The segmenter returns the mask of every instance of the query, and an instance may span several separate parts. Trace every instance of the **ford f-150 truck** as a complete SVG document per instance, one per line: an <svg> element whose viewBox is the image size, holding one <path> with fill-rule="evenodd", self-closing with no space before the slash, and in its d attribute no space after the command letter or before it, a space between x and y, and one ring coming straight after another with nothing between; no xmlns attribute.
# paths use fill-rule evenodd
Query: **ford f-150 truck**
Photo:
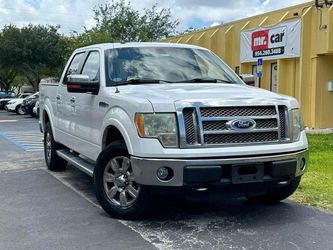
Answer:
<svg viewBox="0 0 333 250"><path fill-rule="evenodd" d="M189 45L154 43L117 43L93 45L75 50L64 69L60 82L40 83L40 126L44 134L45 160L49 170L62 170L69 163L93 177L96 196L103 209L113 217L131 219L140 217L149 207L151 191L162 189L174 192L187 191L192 195L213 192L222 193L233 192L253 200L270 201L280 201L291 195L297 188L308 165L308 144L298 102L293 98L246 85L225 63L207 49Z"/></svg>

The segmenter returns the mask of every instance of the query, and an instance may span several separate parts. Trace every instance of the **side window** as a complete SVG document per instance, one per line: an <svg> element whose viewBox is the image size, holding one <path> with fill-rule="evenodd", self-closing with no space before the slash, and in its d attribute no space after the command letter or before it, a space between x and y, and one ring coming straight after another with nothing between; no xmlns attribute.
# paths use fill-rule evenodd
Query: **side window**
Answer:
<svg viewBox="0 0 333 250"><path fill-rule="evenodd" d="M74 56L68 68L66 73L65 82L67 81L67 76L73 74L79 74L78 69L79 71L80 62L82 61L84 54L84 52L80 53L79 53Z"/></svg>
<svg viewBox="0 0 333 250"><path fill-rule="evenodd" d="M83 67L81 75L88 75L90 80L93 81L99 80L100 61L99 51L91 51Z"/></svg>

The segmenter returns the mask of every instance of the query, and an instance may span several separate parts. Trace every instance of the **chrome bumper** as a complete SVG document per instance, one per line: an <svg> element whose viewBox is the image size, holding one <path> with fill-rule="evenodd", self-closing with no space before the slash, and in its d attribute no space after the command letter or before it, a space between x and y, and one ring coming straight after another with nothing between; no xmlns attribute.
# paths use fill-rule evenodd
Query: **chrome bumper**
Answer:
<svg viewBox="0 0 333 250"><path fill-rule="evenodd" d="M298 152L260 156L253 156L239 157L231 158L233 157L214 159L162 159L144 158L132 156L131 161L132 166L136 182L143 185L160 186L172 186L177 187L185 185L184 180L184 170L187 166L193 168L197 167L204 168L202 167L220 166L221 168L235 164L254 163L259 164L263 164L268 166L275 163L279 163L290 160L296 161L296 169L293 177L302 176L308 167L308 150L306 149ZM168 167L172 169L174 174L173 178L168 181L162 181L157 176L157 170L162 167ZM305 165L303 169L301 168L302 160L305 160ZM266 180L270 179L268 175Z"/></svg>

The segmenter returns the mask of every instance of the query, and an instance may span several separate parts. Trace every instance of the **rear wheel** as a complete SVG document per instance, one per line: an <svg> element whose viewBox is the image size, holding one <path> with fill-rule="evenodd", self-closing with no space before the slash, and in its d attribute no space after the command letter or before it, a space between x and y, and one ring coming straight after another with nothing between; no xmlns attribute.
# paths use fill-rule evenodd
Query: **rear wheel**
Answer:
<svg viewBox="0 0 333 250"><path fill-rule="evenodd" d="M24 115L25 113L25 111L23 110L21 105L18 105L15 110L18 115Z"/></svg>
<svg viewBox="0 0 333 250"><path fill-rule="evenodd" d="M56 171L64 170L67 166L67 162L63 159L59 157L56 151L59 149L63 149L65 147L60 144L54 141L52 130L50 123L48 122L45 127L44 136L44 154L46 163L49 170Z"/></svg>
<svg viewBox="0 0 333 250"><path fill-rule="evenodd" d="M148 206L148 199L146 187L141 186L135 182L133 171L131 164L129 155L126 146L124 142L114 142L109 145L101 154L97 161L94 174L94 184L96 196L100 204L107 213L113 217L124 219L137 219L144 215L145 211Z"/></svg>
<svg viewBox="0 0 333 250"><path fill-rule="evenodd" d="M274 203L286 199L294 193L298 187L300 183L301 179L301 177L297 177L293 180L287 185L283 187L279 188L270 189L266 194L262 195L252 196L248 196L247 199L251 201L260 202L270 202Z"/></svg>

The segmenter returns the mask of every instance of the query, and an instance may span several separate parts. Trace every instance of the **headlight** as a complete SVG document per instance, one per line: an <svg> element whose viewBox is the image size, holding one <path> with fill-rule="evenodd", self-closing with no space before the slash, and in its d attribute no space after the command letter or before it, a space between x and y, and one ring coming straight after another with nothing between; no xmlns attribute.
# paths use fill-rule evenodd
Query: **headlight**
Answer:
<svg viewBox="0 0 333 250"><path fill-rule="evenodd" d="M164 147L178 147L178 135L176 118L175 114L171 113L164 113L146 114L142 114L138 113L140 114L136 114L135 120L139 136L146 138L157 138L161 143Z"/></svg>
<svg viewBox="0 0 333 250"><path fill-rule="evenodd" d="M301 112L299 109L295 109L291 110L291 119L292 123L291 124L291 137L292 141L298 141L300 137L300 132L304 130L304 127Z"/></svg>

